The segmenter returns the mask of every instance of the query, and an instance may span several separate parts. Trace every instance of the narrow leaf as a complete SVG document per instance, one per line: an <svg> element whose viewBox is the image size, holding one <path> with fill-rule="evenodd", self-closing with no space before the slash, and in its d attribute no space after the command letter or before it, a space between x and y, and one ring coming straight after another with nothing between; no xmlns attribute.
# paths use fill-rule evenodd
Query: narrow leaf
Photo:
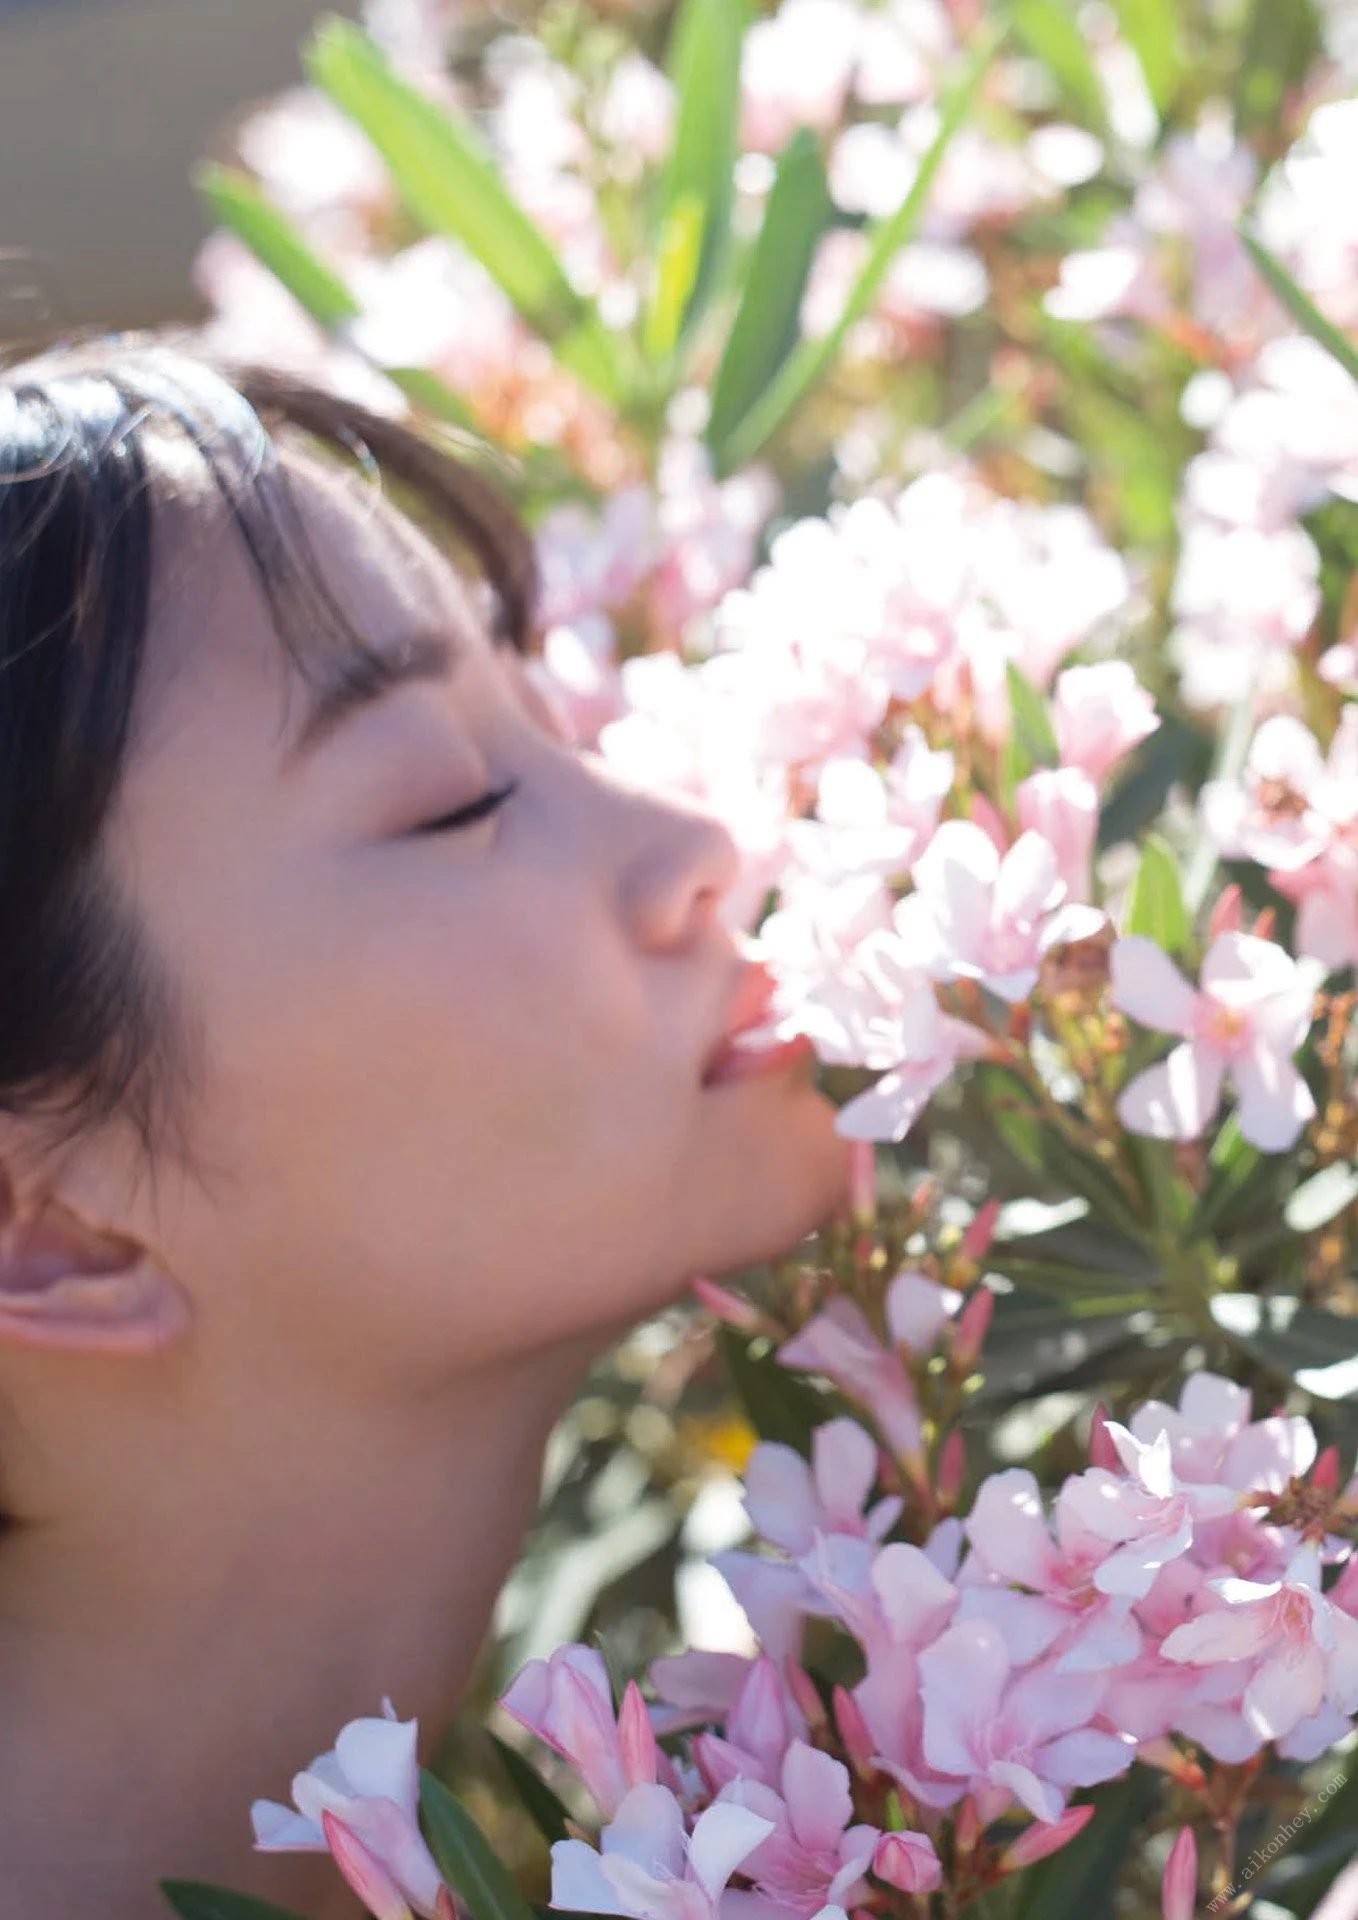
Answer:
<svg viewBox="0 0 1358 1920"><path fill-rule="evenodd" d="M313 251L287 218L268 201L257 185L245 172L209 163L198 170L194 182L218 221L236 235L324 331L335 332L360 315L360 305L337 275Z"/></svg>
<svg viewBox="0 0 1358 1920"><path fill-rule="evenodd" d="M1122 931L1124 935L1142 935L1150 939L1166 953L1175 954L1187 942L1192 930L1182 893L1178 862L1172 850L1160 836L1151 834L1146 837L1141 859L1127 895Z"/></svg>
<svg viewBox="0 0 1358 1920"><path fill-rule="evenodd" d="M420 1769L420 1800L426 1837L440 1871L469 1908L473 1920L535 1920L533 1910L467 1810L429 1770Z"/></svg>
<svg viewBox="0 0 1358 1920"><path fill-rule="evenodd" d="M1178 0L1113 0L1123 36L1137 57L1158 116L1163 121L1183 79L1186 63Z"/></svg>
<svg viewBox="0 0 1358 1920"><path fill-rule="evenodd" d="M868 257L835 325L821 338L802 340L726 443L724 463L728 471L751 460L833 366L849 330L868 310L896 254L910 241L922 216L933 181L956 132L964 122L1007 32L1003 24L991 21L972 35L972 51L960 80L942 108L938 133L922 160L911 187L896 212L868 228Z"/></svg>
<svg viewBox="0 0 1358 1920"><path fill-rule="evenodd" d="M1254 0L1235 75L1235 105L1241 138L1262 134L1277 140L1285 99L1312 71L1322 48L1322 26L1314 0Z"/></svg>
<svg viewBox="0 0 1358 1920"><path fill-rule="evenodd" d="M677 101L673 145L660 178L654 230L663 243L678 209L687 201L696 211L684 216L696 224L700 245L691 284L680 305L679 328L694 325L707 299L728 241L738 144L739 86L742 44L746 21L744 0L683 0L672 27L667 66Z"/></svg>
<svg viewBox="0 0 1358 1920"><path fill-rule="evenodd" d="M455 239L483 264L527 323L552 345L557 360L613 405L620 403L622 386L617 342L604 326L591 302L572 286L549 240L507 191L490 151L468 119L445 110L398 76L376 44L353 24L332 17L318 28L305 55L310 78L360 127L384 158L397 191L414 219L427 230Z"/></svg>
<svg viewBox="0 0 1358 1920"><path fill-rule="evenodd" d="M538 1830L549 1845L567 1837L568 1812L563 1803L532 1766L516 1749L492 1733L490 1738L517 1798Z"/></svg>
<svg viewBox="0 0 1358 1920"><path fill-rule="evenodd" d="M185 1920L305 1920L292 1910L239 1893L198 1882L164 1879L157 1883L171 1909Z"/></svg>
<svg viewBox="0 0 1358 1920"><path fill-rule="evenodd" d="M783 150L766 204L762 227L742 274L742 295L713 384L707 439L721 468L724 442L772 382L798 340L800 308L816 246L831 217L832 207L817 139L810 129L801 127Z"/></svg>
<svg viewBox="0 0 1358 1920"><path fill-rule="evenodd" d="M1009 12L1017 38L1044 63L1065 93L1095 127L1101 130L1106 126L1106 103L1103 89L1087 43L1068 0L1010 0Z"/></svg>
<svg viewBox="0 0 1358 1920"><path fill-rule="evenodd" d="M1341 330L1325 317L1275 257L1243 223L1239 229L1241 239L1261 276L1303 331L1316 340L1353 378L1358 379L1358 351Z"/></svg>
<svg viewBox="0 0 1358 1920"><path fill-rule="evenodd" d="M1012 660L1005 664L1013 733L1031 767L1054 767L1059 764L1060 754L1046 702Z"/></svg>
<svg viewBox="0 0 1358 1920"><path fill-rule="evenodd" d="M1015 1920L1106 1920L1111 1920L1121 1879L1120 1869L1137 1831L1152 1811L1160 1795L1159 1775L1140 1765L1122 1779L1077 1797L1097 1805L1098 1813L1064 1849L1028 1871L1024 1878Z"/></svg>
<svg viewBox="0 0 1358 1920"><path fill-rule="evenodd" d="M698 275L705 218L704 205L696 194L682 195L670 210L656 248L654 292L643 323L643 343L648 357L654 362L664 361L674 352Z"/></svg>

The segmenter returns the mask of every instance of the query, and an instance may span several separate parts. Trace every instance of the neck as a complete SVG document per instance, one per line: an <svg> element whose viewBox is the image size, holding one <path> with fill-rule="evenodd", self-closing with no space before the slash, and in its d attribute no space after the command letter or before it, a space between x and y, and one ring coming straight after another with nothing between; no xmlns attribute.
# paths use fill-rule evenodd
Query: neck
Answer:
<svg viewBox="0 0 1358 1920"><path fill-rule="evenodd" d="M255 1854L248 1810L254 1798L288 1801L291 1776L330 1746L345 1720L378 1714L387 1694L402 1719L419 1716L422 1760L431 1758L474 1665L497 1593L536 1509L544 1442L577 1383L589 1354L577 1347L460 1382L448 1402L329 1424L294 1406L201 1442L186 1436L173 1484L160 1500L21 1529L0 1546L0 1859L0 1920L41 1912L98 1912L103 1920L151 1920L168 1912L155 1889L159 1877L215 1881L332 1920L358 1914L327 1858Z"/></svg>

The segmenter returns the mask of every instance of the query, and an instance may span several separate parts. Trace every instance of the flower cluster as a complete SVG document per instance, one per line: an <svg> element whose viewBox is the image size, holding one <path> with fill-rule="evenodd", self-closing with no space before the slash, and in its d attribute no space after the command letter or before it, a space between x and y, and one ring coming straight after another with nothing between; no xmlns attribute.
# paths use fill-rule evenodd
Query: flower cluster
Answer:
<svg viewBox="0 0 1358 1920"><path fill-rule="evenodd" d="M1309 1761L1349 1731L1358 1705L1358 1591L1352 1547L1358 1480L1341 1493L1336 1455L1320 1451L1308 1420L1279 1413L1253 1419L1249 1392L1216 1374L1191 1375L1176 1406L1148 1401L1124 1425L1096 1414L1086 1469L1069 1475L1049 1504L1026 1468L985 1475L966 1511L926 1521L949 1503L950 1444L925 1461L923 1395L940 1367L955 1381L974 1366L991 1300L984 1282L968 1296L906 1268L888 1285L880 1330L844 1295L833 1296L778 1350L779 1363L829 1380L852 1409L816 1426L808 1458L786 1444L760 1443L744 1476L752 1546L716 1558L758 1636L755 1654L684 1652L652 1664L649 1702L633 1680L618 1698L600 1652L577 1644L525 1665L501 1700L505 1711L555 1753L590 1799L595 1819L552 1846L552 1906L560 1910L666 1920L833 1920L852 1909L919 1914L913 1899L946 1885L960 1901L1067 1846L1094 1814L1071 1794L1120 1777L1136 1762L1158 1769L1189 1795L1205 1793L1208 1760L1236 1769L1235 1804L1212 1815L1233 1825L1267 1756ZM297 1812L260 1802L254 1811L258 1844L272 1848L326 1845L377 1915L442 1914L446 1895L414 1821L413 1723L358 1721L292 1785ZM1166 1914L1190 1911L1183 1891L1191 1830L1166 1878ZM836 1681L823 1671L827 1630L854 1650L828 1664L859 1679ZM808 1656L810 1623L819 1625L818 1660Z"/></svg>

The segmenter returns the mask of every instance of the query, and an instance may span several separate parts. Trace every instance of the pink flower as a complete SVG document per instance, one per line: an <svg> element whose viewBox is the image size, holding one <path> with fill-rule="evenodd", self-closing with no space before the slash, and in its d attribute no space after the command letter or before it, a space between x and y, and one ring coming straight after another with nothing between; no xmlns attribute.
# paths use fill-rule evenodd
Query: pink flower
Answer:
<svg viewBox="0 0 1358 1920"><path fill-rule="evenodd" d="M523 1667L499 1702L503 1709L571 1763L605 1816L613 1814L631 1788L656 1781L657 1751L645 1707L634 1682L628 1689L621 1709L615 1717L610 1680L602 1657L596 1649L574 1645L556 1649L548 1660L532 1660Z"/></svg>
<svg viewBox="0 0 1358 1920"><path fill-rule="evenodd" d="M971 821L945 821L912 871L917 891L899 904L895 913L896 927L921 964L937 979L976 979L1008 1002L1025 1000L1037 981L1041 957L1052 945L1088 937L1106 923L1100 910L1078 904L1062 905L1067 893L1054 847L1038 833L1025 832L1002 858L986 833Z"/></svg>
<svg viewBox="0 0 1358 1920"><path fill-rule="evenodd" d="M1068 668L1057 677L1052 694L1051 715L1063 766L1082 769L1094 783L1100 783L1122 757L1161 725L1150 693L1139 684L1129 663L1115 660Z"/></svg>
<svg viewBox="0 0 1358 1920"><path fill-rule="evenodd" d="M632 1917L636 1920L717 1920L722 1893L731 1875L774 1829L774 1823L742 1807L718 1801L699 1816L690 1835L686 1832L683 1812L671 1792L657 1785L635 1786L622 1801L612 1822L603 1828L598 1851L579 1839L559 1840L552 1846L552 1908Z"/></svg>
<svg viewBox="0 0 1358 1920"><path fill-rule="evenodd" d="M1321 1591L1321 1564L1314 1546L1299 1547L1280 1580L1263 1584L1229 1578L1210 1582L1224 1603L1175 1629L1160 1647L1164 1659L1198 1665L1247 1660L1255 1663L1243 1700L1245 1718L1262 1739L1279 1739L1328 1702L1339 1713L1351 1715L1358 1706L1358 1622L1331 1604Z"/></svg>
<svg viewBox="0 0 1358 1920"><path fill-rule="evenodd" d="M1059 875L1065 886L1067 900L1087 903L1091 889L1091 869L1099 812L1099 790L1093 779L1080 767L1041 768L1019 784L1015 796L1018 825L1025 832L1033 831L1050 843L1056 855Z"/></svg>
<svg viewBox="0 0 1358 1920"><path fill-rule="evenodd" d="M878 1841L872 1864L873 1875L887 1884L907 1893L927 1893L937 1890L942 1885L942 1867L932 1841L924 1833L908 1830L884 1833Z"/></svg>
<svg viewBox="0 0 1358 1920"><path fill-rule="evenodd" d="M867 1888L862 1884L880 1837L876 1827L854 1823L849 1774L844 1764L798 1740L788 1748L780 1770L781 1793L756 1780L737 1780L722 1789L717 1803L744 1807L771 1823L773 1830L744 1861L740 1871L754 1880L757 1893L727 1895L724 1920L775 1920L778 1914L809 1920L827 1905L855 1905Z"/></svg>
<svg viewBox="0 0 1358 1920"><path fill-rule="evenodd" d="M335 1858L348 1879L351 1872L364 1876L393 1912L398 1897L428 1920L447 1912L445 1884L419 1830L418 1721L398 1721L389 1702L384 1702L384 1718L358 1718L342 1727L332 1751L319 1756L292 1780L293 1809L265 1800L255 1800L251 1809L256 1851L325 1851L331 1846L323 1823L327 1813L335 1821L339 1848Z"/></svg>
<svg viewBox="0 0 1358 1920"><path fill-rule="evenodd" d="M1192 1827L1181 1828L1173 1844L1165 1866L1162 1885L1163 1920L1193 1920L1196 1906L1197 1876L1197 1846Z"/></svg>
<svg viewBox="0 0 1358 1920"><path fill-rule="evenodd" d="M881 1346L860 1309L845 1297L837 1296L778 1352L778 1361L784 1366L822 1374L864 1407L875 1420L888 1444L904 1459L920 1456L922 1435L916 1393L899 1355Z"/></svg>
<svg viewBox="0 0 1358 1920"><path fill-rule="evenodd" d="M737 1778L754 1779L771 1787L778 1779L789 1745L808 1736L807 1724L785 1680L772 1659L763 1654L754 1661L725 1721L724 1734L701 1733L694 1742L693 1757L713 1793Z"/></svg>
<svg viewBox="0 0 1358 1920"><path fill-rule="evenodd" d="M966 1780L981 1794L983 1817L993 1819L1016 1797L1038 1820L1053 1822L1062 1814L1067 1790L1118 1777L1135 1758L1132 1742L1090 1726L1106 1685L1103 1675L1060 1673L1050 1666L1033 1666L1014 1679L1010 1655L1000 1631L987 1621L969 1620L954 1625L919 1656L924 1708L924 1753L932 1768Z"/></svg>
<svg viewBox="0 0 1358 1920"><path fill-rule="evenodd" d="M1159 947L1141 935L1119 939L1111 953L1113 1003L1146 1026L1183 1035L1183 1042L1166 1060L1137 1076L1122 1092L1117 1111L1129 1130L1159 1138L1196 1139L1216 1113L1225 1078L1233 1085L1241 1134L1261 1151L1276 1152L1290 1148L1315 1110L1314 1099L1291 1060L1311 1027L1316 977L1311 967L1293 960L1281 947L1247 934L1222 934L1212 943L1203 962L1200 990L1194 991Z"/></svg>
<svg viewBox="0 0 1358 1920"><path fill-rule="evenodd" d="M880 1540L898 1518L903 1502L896 1497L881 1500L864 1516L863 1506L873 1487L877 1468L877 1446L855 1421L842 1417L819 1426L813 1434L811 1468L793 1448L776 1443L762 1442L752 1454L745 1474L745 1505L752 1524L762 1537L794 1556L809 1552L818 1532L833 1532Z"/></svg>

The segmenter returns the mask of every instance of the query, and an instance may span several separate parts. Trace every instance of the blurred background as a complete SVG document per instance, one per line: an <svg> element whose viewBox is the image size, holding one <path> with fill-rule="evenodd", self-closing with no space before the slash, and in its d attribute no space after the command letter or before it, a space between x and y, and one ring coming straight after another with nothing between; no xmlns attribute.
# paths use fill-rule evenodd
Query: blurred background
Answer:
<svg viewBox="0 0 1358 1920"><path fill-rule="evenodd" d="M83 324L137 325L199 314L190 269L209 224L189 179L194 162L224 139L249 102L293 85L300 77L298 49L317 13L316 0L0 0L0 337L12 339ZM354 0L327 0L328 11L354 14Z"/></svg>

